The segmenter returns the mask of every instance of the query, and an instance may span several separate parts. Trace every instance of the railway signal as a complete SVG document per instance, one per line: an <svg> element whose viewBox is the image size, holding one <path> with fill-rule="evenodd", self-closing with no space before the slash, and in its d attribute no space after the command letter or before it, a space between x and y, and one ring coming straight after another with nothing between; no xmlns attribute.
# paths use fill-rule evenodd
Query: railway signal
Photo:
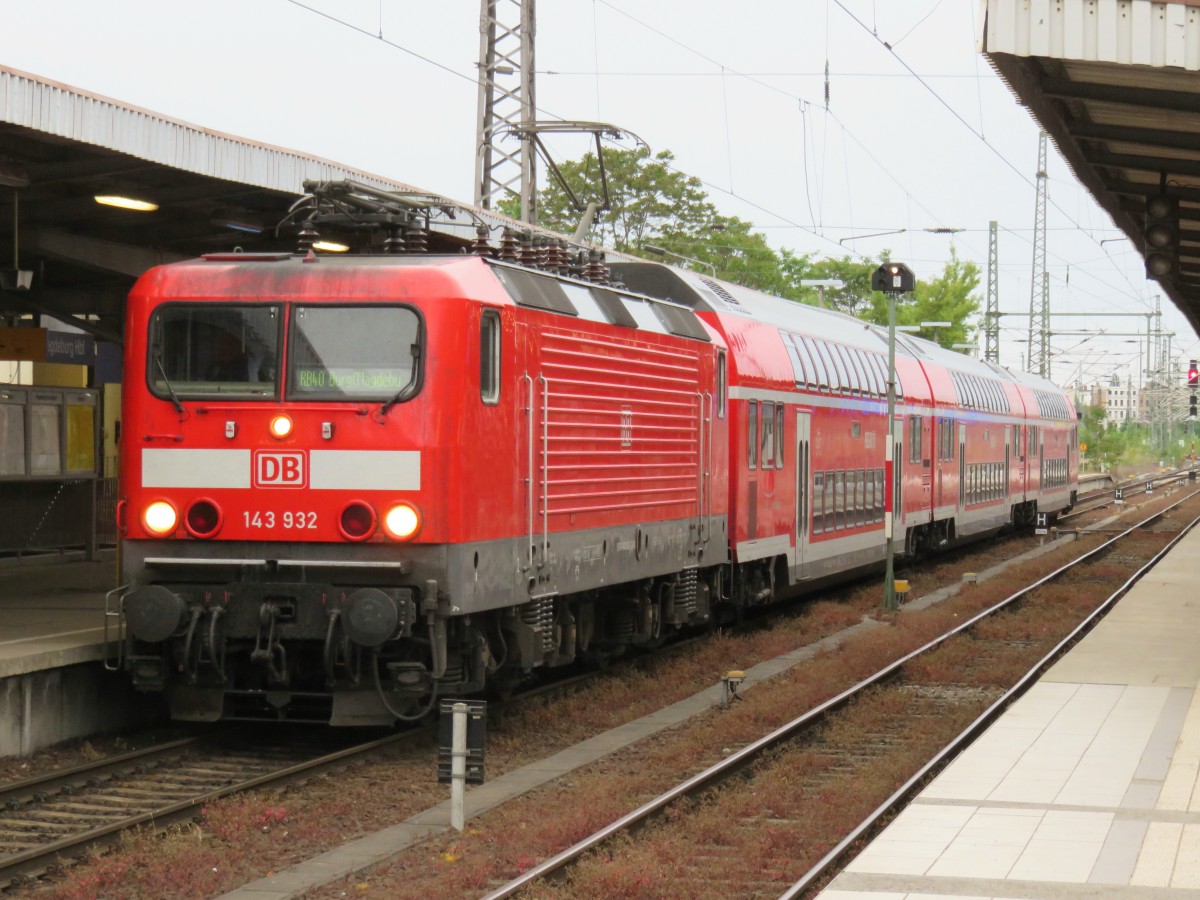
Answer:
<svg viewBox="0 0 1200 900"><path fill-rule="evenodd" d="M1194 388L1200 386L1200 369L1198 369L1197 360L1193 359L1189 361L1187 376L1188 386Z"/></svg>
<svg viewBox="0 0 1200 900"><path fill-rule="evenodd" d="M906 293L915 290L915 276L911 269L902 263L889 262L879 266L872 275L872 289L893 295L897 293Z"/></svg>
<svg viewBox="0 0 1200 900"><path fill-rule="evenodd" d="M1147 278L1157 279L1174 274L1178 270L1179 200L1164 194L1151 195L1146 201L1143 237L1145 244L1145 265Z"/></svg>

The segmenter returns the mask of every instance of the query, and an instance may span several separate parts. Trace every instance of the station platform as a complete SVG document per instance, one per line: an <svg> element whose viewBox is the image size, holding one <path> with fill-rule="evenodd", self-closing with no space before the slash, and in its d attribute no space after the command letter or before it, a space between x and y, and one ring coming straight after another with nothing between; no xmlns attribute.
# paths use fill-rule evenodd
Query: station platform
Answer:
<svg viewBox="0 0 1200 900"><path fill-rule="evenodd" d="M135 696L126 675L104 670L104 596L118 583L115 551L101 551L99 560L90 563L77 554L0 560L0 756L24 755L64 740L115 730L162 716L156 699Z"/></svg>
<svg viewBox="0 0 1200 900"><path fill-rule="evenodd" d="M825 900L923 900L954 898L1200 898L1200 577L1200 528L1191 532L1079 643L932 783L819 894Z"/></svg>
<svg viewBox="0 0 1200 900"><path fill-rule="evenodd" d="M93 562L84 561L80 555L55 555L32 559L28 558L0 560L0 678L101 659L103 651L104 595L117 584L116 553L111 551L100 551L100 559Z"/></svg>

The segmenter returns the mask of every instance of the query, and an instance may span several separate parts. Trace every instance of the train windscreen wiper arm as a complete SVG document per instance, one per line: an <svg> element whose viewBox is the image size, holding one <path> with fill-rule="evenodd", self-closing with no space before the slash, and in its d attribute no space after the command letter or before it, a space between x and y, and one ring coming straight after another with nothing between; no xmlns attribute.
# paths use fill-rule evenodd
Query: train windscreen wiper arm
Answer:
<svg viewBox="0 0 1200 900"><path fill-rule="evenodd" d="M162 376L163 382L169 394L171 400L178 413L182 415L185 411L173 388L165 371L161 357L156 355L154 358L157 366Z"/></svg>

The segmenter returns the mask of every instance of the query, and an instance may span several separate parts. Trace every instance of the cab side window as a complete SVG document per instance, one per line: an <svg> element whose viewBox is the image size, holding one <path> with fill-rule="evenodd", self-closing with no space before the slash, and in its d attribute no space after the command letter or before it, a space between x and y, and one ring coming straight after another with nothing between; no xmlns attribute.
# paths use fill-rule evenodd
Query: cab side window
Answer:
<svg viewBox="0 0 1200 900"><path fill-rule="evenodd" d="M480 319L480 389L481 399L484 404L497 405L500 398L500 325L499 313L494 310L485 310Z"/></svg>

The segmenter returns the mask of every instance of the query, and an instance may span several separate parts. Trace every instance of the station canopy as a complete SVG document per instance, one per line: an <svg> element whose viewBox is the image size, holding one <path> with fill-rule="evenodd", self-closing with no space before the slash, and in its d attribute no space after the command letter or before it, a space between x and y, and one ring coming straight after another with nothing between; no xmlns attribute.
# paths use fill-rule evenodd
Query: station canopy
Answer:
<svg viewBox="0 0 1200 900"><path fill-rule="evenodd" d="M208 130L16 70L0 67L0 319L43 313L70 322L103 339L120 341L125 299L136 277L152 266L218 251L295 249L295 231L277 236L276 227L307 181L354 181L383 191L430 196L411 186L308 155ZM444 242L456 247L474 237L473 217L498 225L515 224L503 217L446 200L446 204L470 213L433 230ZM98 204L97 195L148 201L158 206L152 213Z"/></svg>
<svg viewBox="0 0 1200 900"><path fill-rule="evenodd" d="M1200 0L984 0L984 15L979 48L1057 146L1081 182L1139 250L1146 254L1147 201L1163 194L1177 204L1177 261L1170 272L1155 279L1200 334Z"/></svg>

